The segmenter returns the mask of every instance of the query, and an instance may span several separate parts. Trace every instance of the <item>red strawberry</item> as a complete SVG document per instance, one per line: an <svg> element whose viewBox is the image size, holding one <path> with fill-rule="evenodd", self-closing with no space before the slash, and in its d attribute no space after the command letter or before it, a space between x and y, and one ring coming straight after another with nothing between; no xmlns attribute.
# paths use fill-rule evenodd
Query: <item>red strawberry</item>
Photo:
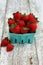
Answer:
<svg viewBox="0 0 43 65"><path fill-rule="evenodd" d="M14 19L19 20L21 19L22 15L20 12L17 12L13 14Z"/></svg>
<svg viewBox="0 0 43 65"><path fill-rule="evenodd" d="M15 28L17 24L15 23L16 24L12 24L10 27L10 32L14 33L14 28Z"/></svg>
<svg viewBox="0 0 43 65"><path fill-rule="evenodd" d="M37 25L38 24L33 23L31 24L30 25L30 32L33 33L36 31Z"/></svg>
<svg viewBox="0 0 43 65"><path fill-rule="evenodd" d="M10 26L15 23L15 22L16 21L11 18L9 18L8 21L9 26Z"/></svg>
<svg viewBox="0 0 43 65"><path fill-rule="evenodd" d="M10 32L15 33L20 33L20 29L21 29L19 25L17 25L13 27L11 25L10 30Z"/></svg>
<svg viewBox="0 0 43 65"><path fill-rule="evenodd" d="M0 46L1 48L1 43Z"/></svg>
<svg viewBox="0 0 43 65"><path fill-rule="evenodd" d="M4 47L8 45L9 42L10 44L10 42L6 36L2 41L1 44L2 47Z"/></svg>
<svg viewBox="0 0 43 65"><path fill-rule="evenodd" d="M34 15L33 14L29 14L28 18L29 22L32 22L37 23L38 22Z"/></svg>
<svg viewBox="0 0 43 65"><path fill-rule="evenodd" d="M6 48L7 53L8 52L13 50L14 48L15 47L11 44L8 44Z"/></svg>
<svg viewBox="0 0 43 65"><path fill-rule="evenodd" d="M28 27L30 27L30 23L28 21L26 27L30 28Z"/></svg>
<svg viewBox="0 0 43 65"><path fill-rule="evenodd" d="M24 27L21 28L21 33L23 34L28 33L29 29L30 28Z"/></svg>
<svg viewBox="0 0 43 65"><path fill-rule="evenodd" d="M18 20L17 24L21 27L25 26L25 24L23 20Z"/></svg>
<svg viewBox="0 0 43 65"><path fill-rule="evenodd" d="M23 20L27 22L28 20L28 14L27 16L24 12L24 16L23 14L22 19Z"/></svg>

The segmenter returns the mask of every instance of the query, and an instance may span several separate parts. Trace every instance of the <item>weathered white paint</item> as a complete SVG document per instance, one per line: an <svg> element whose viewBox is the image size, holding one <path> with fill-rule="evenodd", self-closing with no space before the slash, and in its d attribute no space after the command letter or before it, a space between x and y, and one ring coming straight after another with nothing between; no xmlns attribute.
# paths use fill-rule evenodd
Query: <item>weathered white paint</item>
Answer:
<svg viewBox="0 0 43 65"><path fill-rule="evenodd" d="M33 44L29 45L31 44L29 44L24 45L26 44L16 45L15 46L14 50L8 53L6 52L6 48L1 48L1 65L10 65L8 64L13 65L30 65L32 64L30 64L30 60L29 60L32 56L32 60L33 64L32 65L38 65L43 65L43 49L42 51L43 47L43 31L42 33L43 27L43 0L24 0L26 1L22 0L15 0L11 1L13 0L8 0L7 8L5 20L6 24L5 22L4 34L3 37L8 36L9 36L8 33L8 28L7 19L10 17L12 17L12 13L18 11L18 10L22 12L22 13L27 12L25 13L30 13L30 11L35 14L36 16L36 18L37 16L39 20L40 20L37 31L35 40L34 40ZM1 5L0 11L1 15L0 20L1 20L0 25L1 23L0 29L1 27L0 31L2 31L3 24L3 20L5 19L3 19L5 14L4 13L5 13L6 1L7 0L4 0L4 3L3 0L0 1L0 2L2 6ZM0 38L1 40L1 35ZM1 13L2 11L3 13ZM31 9L32 10L30 10L30 9ZM1 33L2 35L2 32Z"/></svg>

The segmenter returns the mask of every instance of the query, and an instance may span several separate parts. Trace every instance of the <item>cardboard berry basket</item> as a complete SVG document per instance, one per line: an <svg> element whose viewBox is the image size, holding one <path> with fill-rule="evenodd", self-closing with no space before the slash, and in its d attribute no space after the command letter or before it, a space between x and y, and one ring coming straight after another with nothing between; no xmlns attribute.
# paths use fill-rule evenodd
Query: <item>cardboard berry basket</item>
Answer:
<svg viewBox="0 0 43 65"><path fill-rule="evenodd" d="M23 44L27 43L31 44L34 40L35 33L31 33L25 34L19 34L9 33L11 41L14 45L14 43L19 43L20 44L25 43Z"/></svg>

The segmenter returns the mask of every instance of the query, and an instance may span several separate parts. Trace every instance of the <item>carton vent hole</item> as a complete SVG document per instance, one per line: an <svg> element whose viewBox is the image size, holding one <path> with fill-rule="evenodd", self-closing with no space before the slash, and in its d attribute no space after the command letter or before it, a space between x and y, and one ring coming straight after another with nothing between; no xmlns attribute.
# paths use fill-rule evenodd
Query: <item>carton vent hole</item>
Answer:
<svg viewBox="0 0 43 65"><path fill-rule="evenodd" d="M17 43L17 39L15 39L15 43Z"/></svg>
<svg viewBox="0 0 43 65"><path fill-rule="evenodd" d="M28 43L30 43L30 39L28 39Z"/></svg>

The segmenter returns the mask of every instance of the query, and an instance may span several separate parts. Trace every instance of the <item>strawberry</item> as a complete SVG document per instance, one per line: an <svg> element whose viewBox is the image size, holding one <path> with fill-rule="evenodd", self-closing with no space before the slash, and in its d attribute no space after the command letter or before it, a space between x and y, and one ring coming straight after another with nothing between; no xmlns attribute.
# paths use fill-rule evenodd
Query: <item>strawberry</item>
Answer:
<svg viewBox="0 0 43 65"><path fill-rule="evenodd" d="M29 29L30 28L24 27L21 28L21 33L23 34L28 33Z"/></svg>
<svg viewBox="0 0 43 65"><path fill-rule="evenodd" d="M30 23L28 22L27 21L26 27L30 28L28 27L30 27Z"/></svg>
<svg viewBox="0 0 43 65"><path fill-rule="evenodd" d="M15 23L15 20L11 18L9 18L8 21L9 26L10 26Z"/></svg>
<svg viewBox="0 0 43 65"><path fill-rule="evenodd" d="M1 48L1 43L0 46Z"/></svg>
<svg viewBox="0 0 43 65"><path fill-rule="evenodd" d="M23 20L18 20L17 24L21 27L25 26L25 24Z"/></svg>
<svg viewBox="0 0 43 65"><path fill-rule="evenodd" d="M13 16L15 20L20 20L22 16L23 15L19 12L15 12L17 13L13 13Z"/></svg>
<svg viewBox="0 0 43 65"><path fill-rule="evenodd" d="M15 47L11 44L8 44L6 48L7 53L8 52L13 50L14 48Z"/></svg>
<svg viewBox="0 0 43 65"><path fill-rule="evenodd" d="M30 25L30 32L33 33L36 31L37 25L38 24L33 23L31 24Z"/></svg>
<svg viewBox="0 0 43 65"><path fill-rule="evenodd" d="M29 14L28 17L29 22L32 22L37 23L38 22L34 15L33 14Z"/></svg>
<svg viewBox="0 0 43 65"><path fill-rule="evenodd" d="M20 29L21 29L19 25L15 25L14 28L12 25L10 28L10 32L15 33L20 33Z"/></svg>
<svg viewBox="0 0 43 65"><path fill-rule="evenodd" d="M14 29L17 24L15 23L16 24L12 24L10 27L10 32L13 33L14 33Z"/></svg>
<svg viewBox="0 0 43 65"><path fill-rule="evenodd" d="M4 47L8 45L8 43L10 43L10 41L8 39L8 37L6 37L2 40L1 45L1 47Z"/></svg>
<svg viewBox="0 0 43 65"><path fill-rule="evenodd" d="M22 19L23 20L27 22L28 20L28 14L27 16L24 12L24 16L23 14Z"/></svg>

